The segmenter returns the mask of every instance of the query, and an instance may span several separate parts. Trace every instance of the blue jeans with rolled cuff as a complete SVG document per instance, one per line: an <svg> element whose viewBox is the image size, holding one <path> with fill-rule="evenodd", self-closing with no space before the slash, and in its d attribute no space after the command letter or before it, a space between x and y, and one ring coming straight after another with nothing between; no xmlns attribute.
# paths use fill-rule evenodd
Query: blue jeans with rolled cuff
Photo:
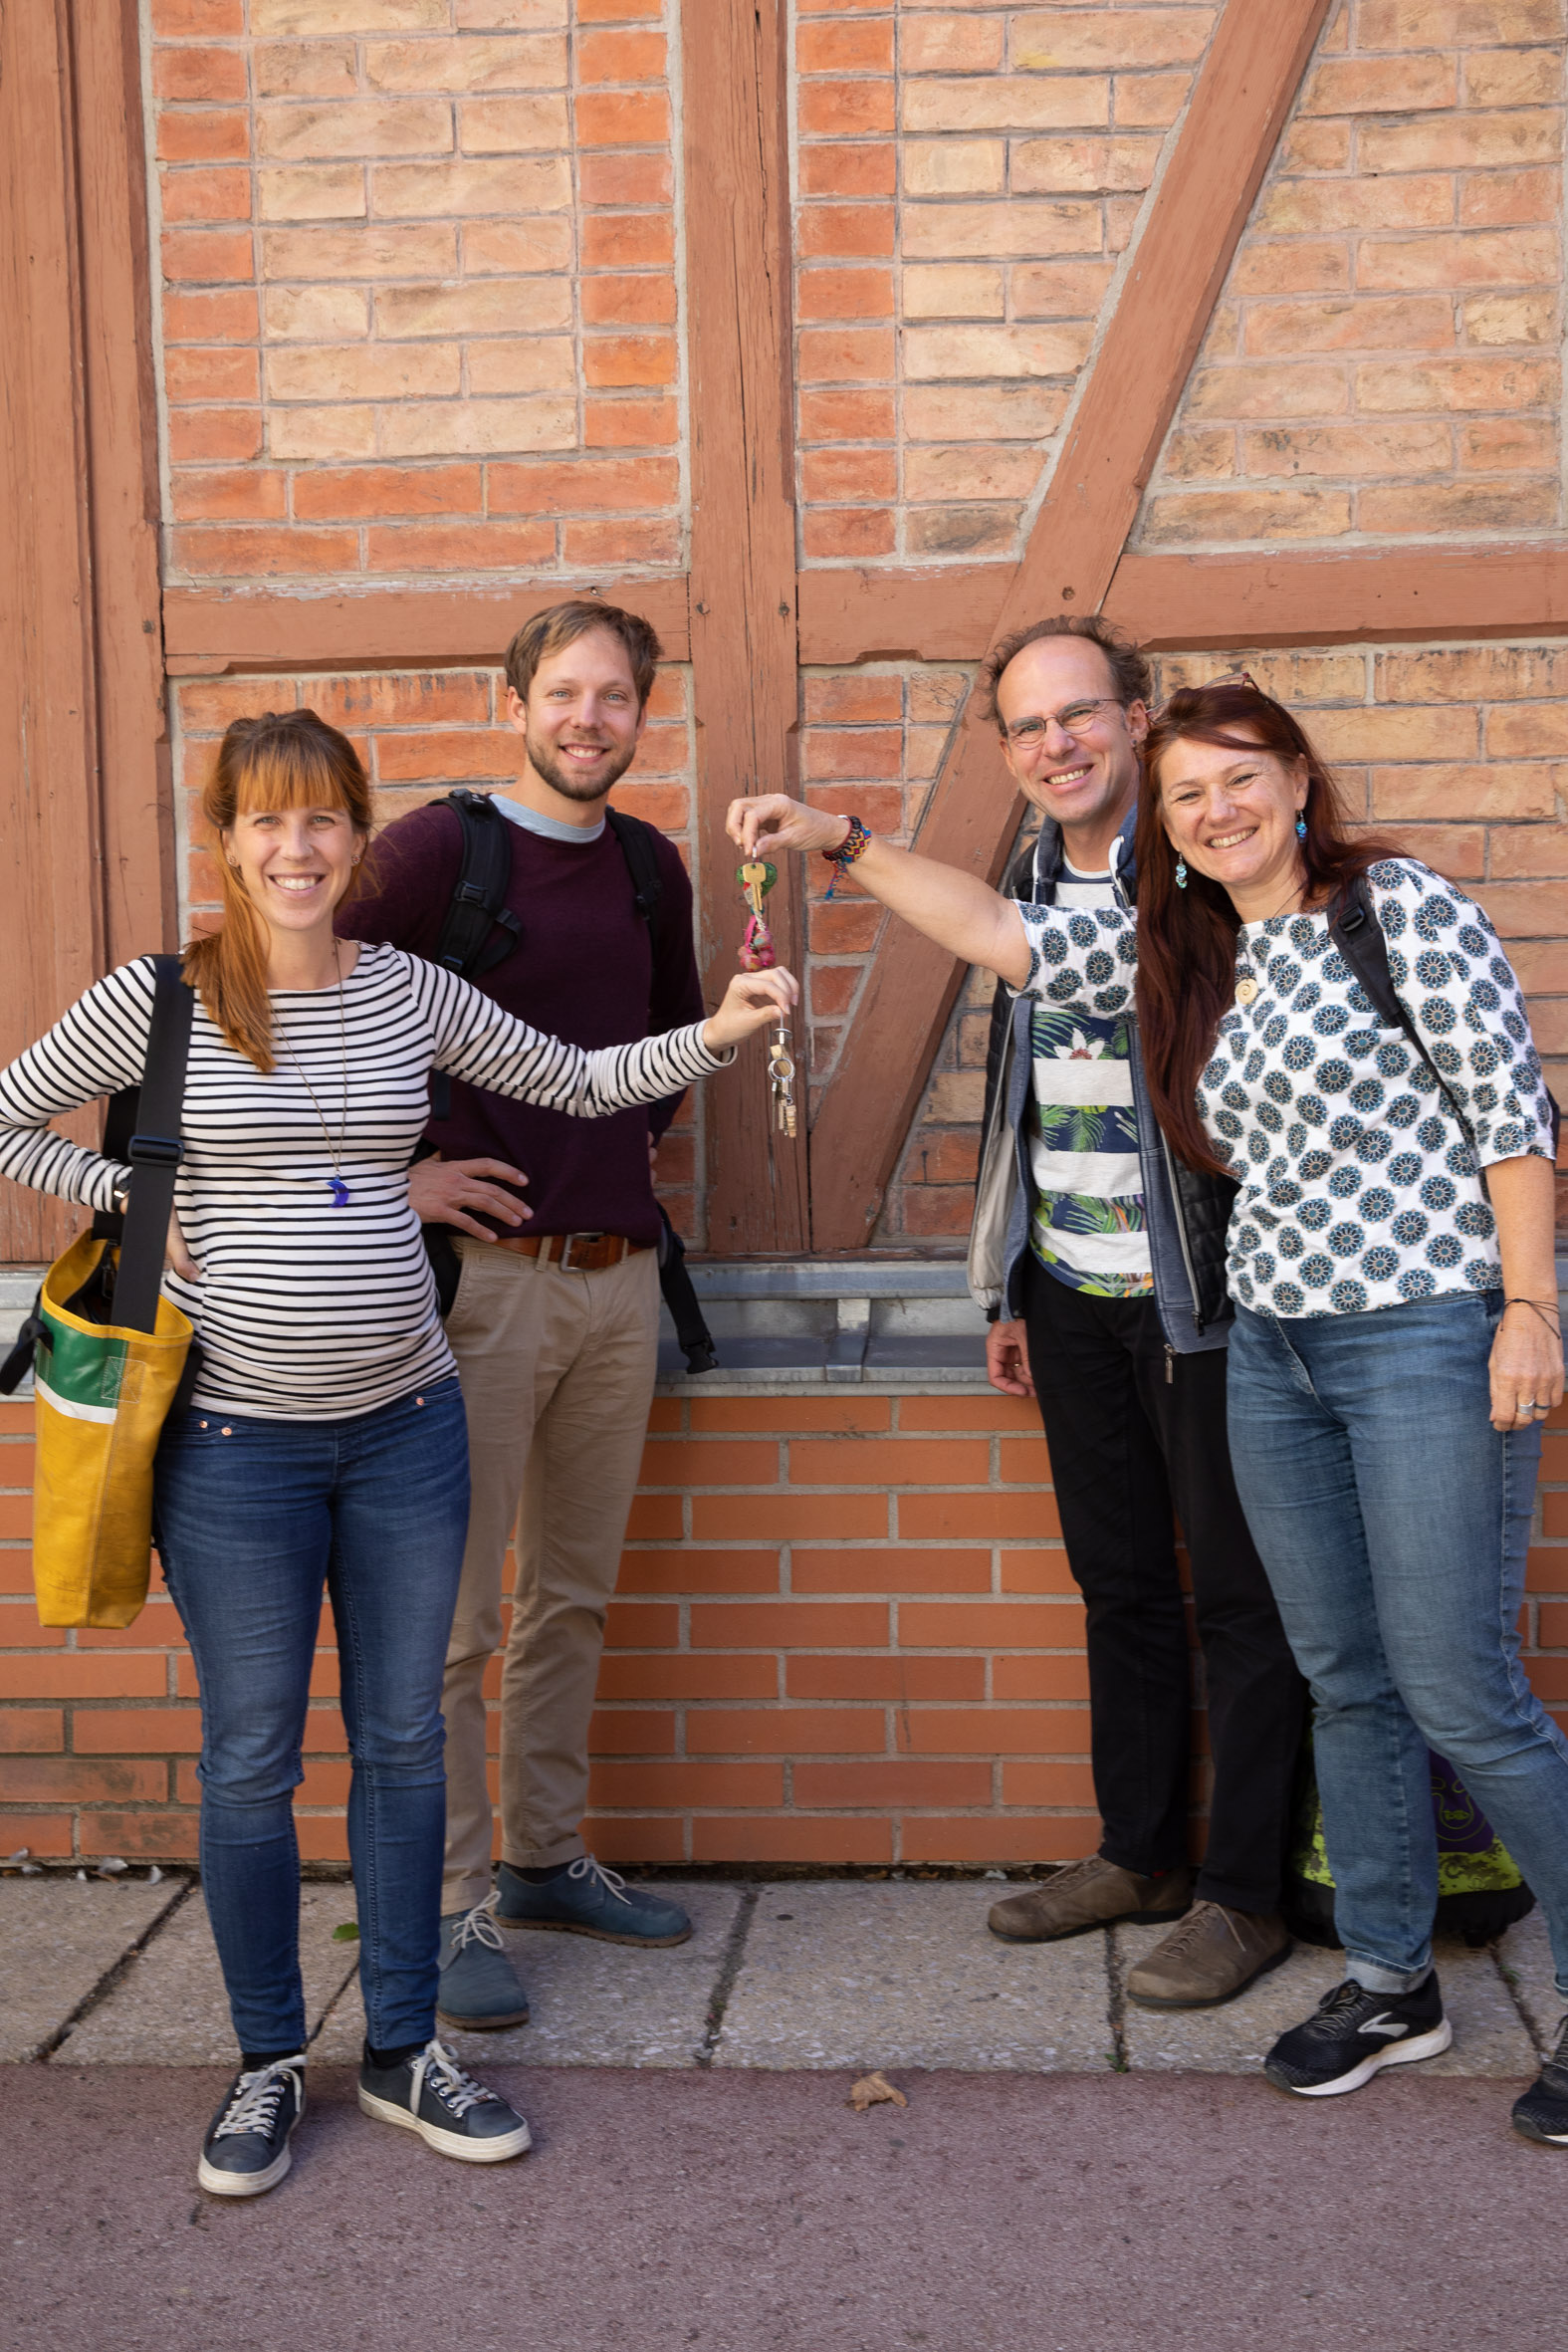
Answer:
<svg viewBox="0 0 1568 2352"><path fill-rule="evenodd" d="M1568 1743L1531 1689L1520 1663L1517 1628L1540 1448L1539 1428L1499 1433L1489 1423L1488 1358L1502 1303L1500 1292L1424 1299L1364 1313L1283 1319L1237 1306L1228 1362L1229 1429L1236 1486L1294 1654L1313 1691L1315 1762L1347 1973L1372 1992L1411 1990L1430 1969L1438 1866L1427 1749L1450 1760L1537 1895L1550 1935L1559 1990L1568 2000Z"/></svg>
<svg viewBox="0 0 1568 2352"><path fill-rule="evenodd" d="M347 1827L360 1930L360 1974L368 2040L385 2049L426 2041L434 2032L445 1800L442 1677L466 1534L469 1494L466 1426L459 1384L454 1378L357 1418L297 1423L191 1410L166 1424L155 1465L155 1541L197 1667L202 1717L200 1855L203 1889L241 2050L272 2053L305 2048L307 2020L299 1954L299 1858L293 1808L325 1588L336 1627L342 1715L352 1762Z"/></svg>

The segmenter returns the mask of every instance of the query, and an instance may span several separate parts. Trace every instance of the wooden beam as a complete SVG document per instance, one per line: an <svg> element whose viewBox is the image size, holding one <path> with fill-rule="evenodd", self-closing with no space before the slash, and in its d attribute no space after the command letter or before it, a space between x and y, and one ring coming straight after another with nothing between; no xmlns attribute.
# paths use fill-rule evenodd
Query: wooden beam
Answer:
<svg viewBox="0 0 1568 2352"><path fill-rule="evenodd" d="M1227 0L1116 305L1027 544L995 618L996 637L1050 612L1095 610L1105 595L1250 207L1331 0ZM819 1249L855 1249L868 1237L963 976L955 960L905 927L894 925L881 944L813 1132L813 1243ZM944 861L997 880L1021 808L995 738L972 702L929 801L917 846Z"/></svg>
<svg viewBox="0 0 1568 2352"><path fill-rule="evenodd" d="M904 569L816 568L798 574L799 659L803 665L845 665L871 660L976 661L983 655L997 633L997 622L1016 568L1012 564L993 563Z"/></svg>
<svg viewBox="0 0 1568 2352"><path fill-rule="evenodd" d="M686 577L665 575L584 583L555 580L498 588L438 588L410 586L334 591L330 594L185 587L167 588L163 600L165 666L171 675L210 675L232 669L270 671L498 664L515 629L535 613L566 598L590 596L640 612L656 627L668 658L685 661L689 655Z"/></svg>
<svg viewBox="0 0 1568 2352"><path fill-rule="evenodd" d="M736 854L723 829L726 807L738 792L791 787L797 714L790 367L790 266L785 92L787 10L784 0L753 0L745 6L683 0L681 15L692 494L690 620L698 767L698 855L702 956L709 996L717 998L734 969L745 915L734 878ZM805 1143L774 1136L763 1058L754 1051L739 1070L710 1086L707 1119L708 1249L720 1255L798 1251L806 1246ZM800 892L786 871L769 911L782 957L799 968Z"/></svg>

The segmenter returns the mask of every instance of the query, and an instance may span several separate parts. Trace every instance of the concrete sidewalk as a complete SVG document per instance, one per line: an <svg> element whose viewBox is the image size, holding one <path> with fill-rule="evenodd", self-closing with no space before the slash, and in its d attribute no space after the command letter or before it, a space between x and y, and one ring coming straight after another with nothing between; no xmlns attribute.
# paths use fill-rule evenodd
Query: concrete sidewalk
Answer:
<svg viewBox="0 0 1568 2352"><path fill-rule="evenodd" d="M985 1914L998 1889L983 1882L890 1880L671 1883L698 1931L684 1948L644 1953L560 1934L518 1933L506 1941L531 1997L532 2022L505 2033L448 2036L462 2055L489 2066L806 2070L893 2068L995 2073L1252 2072L1276 2033L1305 2015L1342 1971L1339 1954L1304 1947L1234 2002L1211 2012L1152 2013L1124 2000L1125 1974L1162 1931L1121 1928L1047 1946L1006 1946L986 1932ZM73 2065L230 2065L233 2039L199 1889L188 1877L126 1873L112 1881L57 1873L0 1879L0 2058ZM1438 1955L1456 2044L1422 2075L1527 2078L1560 2016L1543 1926L1537 1914L1479 1953L1451 1942ZM303 1891L303 1957L315 2059L328 2064L356 2062L363 2031L354 1945L336 1934L354 1919L349 1886L312 1880Z"/></svg>

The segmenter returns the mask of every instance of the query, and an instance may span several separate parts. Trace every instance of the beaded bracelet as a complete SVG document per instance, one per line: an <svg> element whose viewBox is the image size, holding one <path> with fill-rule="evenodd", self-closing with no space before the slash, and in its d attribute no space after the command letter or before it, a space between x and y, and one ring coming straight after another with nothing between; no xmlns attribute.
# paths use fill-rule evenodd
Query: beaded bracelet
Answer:
<svg viewBox="0 0 1568 2352"><path fill-rule="evenodd" d="M830 900L850 865L863 855L873 836L856 817L851 816L845 820L850 829L838 848L819 852L836 870L825 895Z"/></svg>

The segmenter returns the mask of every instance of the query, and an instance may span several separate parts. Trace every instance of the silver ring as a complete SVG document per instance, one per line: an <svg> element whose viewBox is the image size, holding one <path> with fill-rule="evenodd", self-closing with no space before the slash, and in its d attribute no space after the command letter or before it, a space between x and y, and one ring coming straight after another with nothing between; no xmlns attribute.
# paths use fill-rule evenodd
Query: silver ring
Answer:
<svg viewBox="0 0 1568 2352"><path fill-rule="evenodd" d="M1533 1412L1538 1409L1536 1401L1532 1400L1518 1400L1515 1409L1516 1413Z"/></svg>

